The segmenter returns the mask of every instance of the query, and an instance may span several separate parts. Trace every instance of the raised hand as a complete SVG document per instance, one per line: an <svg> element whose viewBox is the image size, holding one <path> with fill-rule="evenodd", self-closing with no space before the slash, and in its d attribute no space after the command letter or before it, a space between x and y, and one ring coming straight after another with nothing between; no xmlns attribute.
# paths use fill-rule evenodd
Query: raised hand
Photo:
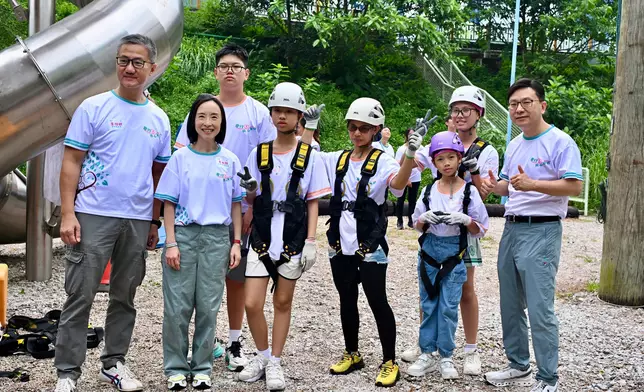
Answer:
<svg viewBox="0 0 644 392"><path fill-rule="evenodd" d="M303 114L305 121L306 121L305 126L306 129L315 130L317 129L319 120L320 120L322 110L325 108L325 104L316 105L314 104L307 109Z"/></svg>
<svg viewBox="0 0 644 392"><path fill-rule="evenodd" d="M244 173L238 172L237 174L240 178L240 186L245 189L249 192L255 192L257 189L258 185L257 180L253 178L249 172L249 171L248 167L244 167Z"/></svg>
<svg viewBox="0 0 644 392"><path fill-rule="evenodd" d="M535 189L535 181L528 176L524 171L521 165L518 165L518 169L519 173L514 175L510 180L510 182L515 189L519 191L531 191Z"/></svg>
<svg viewBox="0 0 644 392"><path fill-rule="evenodd" d="M482 180L481 189L482 187L483 192L486 196L493 192L494 192L495 189L498 183L494 174L492 170L489 170L488 173L489 177Z"/></svg>
<svg viewBox="0 0 644 392"><path fill-rule="evenodd" d="M426 114L426 116L422 119L418 119L417 118L414 132L418 134L422 137L423 137L427 134L428 130L428 128L438 119L438 115L430 118L431 114L431 109L429 109Z"/></svg>

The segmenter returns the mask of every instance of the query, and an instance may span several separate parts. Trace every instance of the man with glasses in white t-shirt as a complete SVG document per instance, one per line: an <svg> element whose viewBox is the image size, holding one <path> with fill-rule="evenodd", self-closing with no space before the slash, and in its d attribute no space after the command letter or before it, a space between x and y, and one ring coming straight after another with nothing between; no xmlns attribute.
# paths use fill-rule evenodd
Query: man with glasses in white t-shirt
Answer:
<svg viewBox="0 0 644 392"><path fill-rule="evenodd" d="M505 207L506 222L498 253L498 272L504 348L510 364L504 370L489 372L485 375L486 381L495 386L532 386L531 392L555 392L559 389L557 372L559 344L558 321L554 311L555 281L560 259L562 235L562 221L566 216L569 196L578 195L582 189L582 178L580 151L572 138L566 133L544 121L543 116L547 107L543 85L534 80L520 79L510 87L508 94L510 117L523 133L512 140L507 149L499 181L490 173L482 185L485 191L509 197ZM527 307L535 356L538 370L534 382L530 365L528 325L525 309Z"/></svg>

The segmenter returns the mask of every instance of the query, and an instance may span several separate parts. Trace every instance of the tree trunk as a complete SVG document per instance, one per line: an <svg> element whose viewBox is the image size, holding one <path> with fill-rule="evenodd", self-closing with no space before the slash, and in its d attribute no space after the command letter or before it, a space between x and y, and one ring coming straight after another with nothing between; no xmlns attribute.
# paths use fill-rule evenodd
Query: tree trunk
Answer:
<svg viewBox="0 0 644 392"><path fill-rule="evenodd" d="M610 165L608 177L607 214L604 231L603 252L600 276L599 297L606 301L620 305L639 306L644 305L644 112L644 85L642 77L644 73L644 8L639 0L622 0L621 26L617 62L613 117L614 125L610 151Z"/></svg>

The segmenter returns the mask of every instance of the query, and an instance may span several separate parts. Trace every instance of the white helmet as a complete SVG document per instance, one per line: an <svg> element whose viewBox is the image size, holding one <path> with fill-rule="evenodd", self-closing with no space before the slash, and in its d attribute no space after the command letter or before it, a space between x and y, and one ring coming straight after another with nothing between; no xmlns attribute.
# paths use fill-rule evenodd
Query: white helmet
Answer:
<svg viewBox="0 0 644 392"><path fill-rule="evenodd" d="M345 120L355 120L364 122L374 126L383 125L385 121L385 113L380 102L374 99L365 97L356 99L350 106L345 116Z"/></svg>
<svg viewBox="0 0 644 392"><path fill-rule="evenodd" d="M276 85L268 101L268 108L277 107L282 107L291 108L303 112L306 110L306 102L302 88L298 84L287 82L283 82Z"/></svg>
<svg viewBox="0 0 644 392"><path fill-rule="evenodd" d="M456 102L466 102L471 103L477 106L480 110L480 115L484 117L486 106L486 100L485 95L483 91L477 87L472 85L464 86L455 89L452 95L448 105L451 109L452 104Z"/></svg>

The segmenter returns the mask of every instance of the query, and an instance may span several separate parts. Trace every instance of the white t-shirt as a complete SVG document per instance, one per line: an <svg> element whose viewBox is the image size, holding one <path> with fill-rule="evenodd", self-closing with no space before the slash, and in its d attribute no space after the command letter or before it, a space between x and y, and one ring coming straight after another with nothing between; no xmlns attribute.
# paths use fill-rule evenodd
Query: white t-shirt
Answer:
<svg viewBox="0 0 644 392"><path fill-rule="evenodd" d="M420 182L421 180L421 173L419 169L415 167L414 167L411 172L410 178L409 181L413 183L416 182ZM401 145L397 150L395 156L396 161L400 163L401 159L403 159L404 155L406 151L407 147L406 145Z"/></svg>
<svg viewBox="0 0 644 392"><path fill-rule="evenodd" d="M268 108L248 95L242 104L235 106L224 107L227 125L226 134L224 141L222 145L235 154L242 163L247 160L251 150L261 143L271 141L275 139L277 135L277 131L272 122ZM175 148L180 148L190 144L187 134L187 123L188 115L182 125L175 143Z"/></svg>
<svg viewBox="0 0 644 392"><path fill-rule="evenodd" d="M389 142L386 146L380 141L376 142L372 142L372 146L383 151L388 155L392 157L394 157L394 149L393 147Z"/></svg>
<svg viewBox="0 0 644 392"><path fill-rule="evenodd" d="M195 151L190 146L177 151L173 154L163 173L154 196L160 200L169 201L175 204L175 226L186 226L190 224L207 225L230 225L232 221L232 203L241 201L245 193L239 185L240 180L236 173L242 171L242 167L238 159L232 152L221 146L214 153L203 153Z"/></svg>
<svg viewBox="0 0 644 392"><path fill-rule="evenodd" d="M379 158L375 175L371 177L367 188L368 197L372 199L379 205L385 203L386 191L392 180L398 173L400 169L400 165L396 162L394 158L386 154L382 154ZM357 227L356 221L352 211L342 211L340 222L340 230L342 254L347 255L353 255L358 250ZM355 201L357 196L357 187L359 182L362 177L361 170L365 160L358 160L350 159L348 169L343 181L343 187L344 193L342 199L344 201ZM331 187L333 192L335 183L337 162L343 151L336 151L338 152L321 153ZM404 191L388 188L395 197L401 197Z"/></svg>
<svg viewBox="0 0 644 392"><path fill-rule="evenodd" d="M580 152L574 140L566 133L552 125L548 130L533 138L527 138L522 134L513 139L510 143L505 154L504 165L500 175L501 179L509 181L511 177L519 173L517 166L521 165L526 174L532 179L541 180L575 179L583 181ZM508 184L509 197L505 207L505 215L532 216L559 216L563 219L567 215L568 196L553 196L533 191L525 192L515 190L513 186Z"/></svg>
<svg viewBox="0 0 644 392"><path fill-rule="evenodd" d="M307 201L320 198L331 193L330 187L323 163L319 158L319 153L311 151L309 162L299 185L299 196ZM292 174L291 163L297 149L293 149L285 153L273 153L273 169L270 176L272 188L271 199L275 201L285 201L288 188ZM275 209L271 222L271 243L269 249L269 255L274 260L278 260L283 250L283 236L285 213ZM261 175L257 163L256 147L251 152L246 163L251 175L261 184ZM291 258L296 260L301 255L296 255ZM257 195L261 195L261 189L257 189Z"/></svg>
<svg viewBox="0 0 644 392"><path fill-rule="evenodd" d="M251 150L261 143L272 141L277 137L277 131L272 121L268 108L248 95L242 104L235 106L224 107L226 119L226 135L222 145L235 154L241 163L245 163L250 155ZM187 132L188 115L186 118L182 125L175 142L174 147L178 149L190 144ZM245 199L242 203L242 208L244 213L248 208Z"/></svg>
<svg viewBox="0 0 644 392"><path fill-rule="evenodd" d="M75 211L95 215L128 219L152 220L154 186L151 169L154 162L165 164L170 160L170 125L168 117L160 108L150 101L140 104L125 100L111 90L91 97L82 102L75 112L65 138L64 145L87 152L81 170L79 182L79 191L75 203Z"/></svg>
<svg viewBox="0 0 644 392"><path fill-rule="evenodd" d="M478 159L481 180L489 177L489 170L492 170L495 176L498 176L499 164L499 156L497 150L490 144L480 152ZM436 168L433 163L429 154L430 144L421 148L417 151L415 161L422 172L426 167L430 169L434 178L436 178L438 173ZM467 182L471 182L471 175L469 171L466 171L463 179Z"/></svg>
<svg viewBox="0 0 644 392"><path fill-rule="evenodd" d="M449 195L438 192L438 183L430 190L429 201L429 206L432 211L452 212L463 212L463 205L465 185L455 192L451 200ZM483 202L476 188L477 187L471 186L470 203L468 209L468 215L476 222L480 229L479 233L470 235L476 238L480 238L484 236L489 227L489 219L487 211ZM428 230L428 232L440 237L455 236L460 235L460 226L456 225L439 224L437 225L431 224ZM416 223L421 215L427 211L424 203L419 199L411 219ZM421 190L421 195L425 195L426 187Z"/></svg>

